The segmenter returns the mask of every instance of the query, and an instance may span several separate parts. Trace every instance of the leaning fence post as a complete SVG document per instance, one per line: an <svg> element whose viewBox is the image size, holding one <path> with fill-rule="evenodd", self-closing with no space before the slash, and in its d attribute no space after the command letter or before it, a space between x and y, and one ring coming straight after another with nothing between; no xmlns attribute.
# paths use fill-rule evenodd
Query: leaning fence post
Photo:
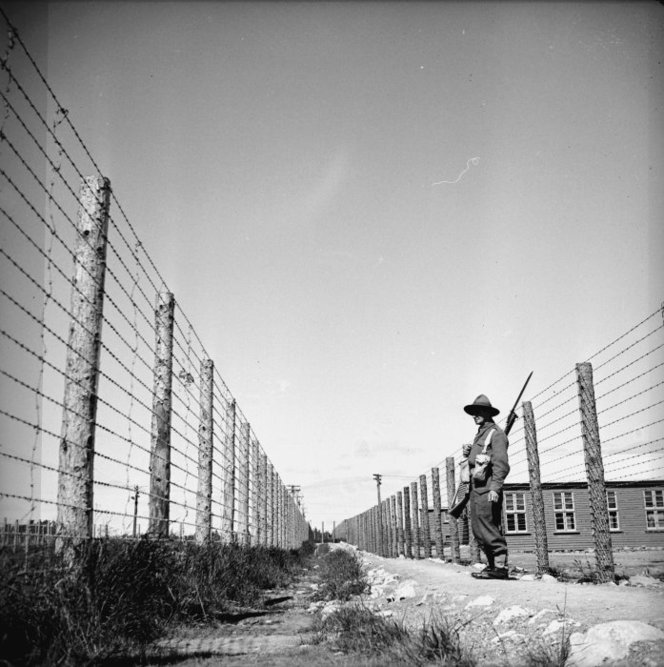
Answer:
<svg viewBox="0 0 664 667"><path fill-rule="evenodd" d="M584 448L584 455L589 494L592 530L594 538L596 563L599 581L604 582L613 581L615 568L614 564L603 465L594 391L592 365L587 362L576 364L579 404L581 416L581 431Z"/></svg>
<svg viewBox="0 0 664 667"><path fill-rule="evenodd" d="M224 443L224 455L222 459L223 496L222 517L222 536L225 536L227 540L231 542L235 541L235 438L236 416L236 405L235 400L231 400L227 405L226 414L226 435Z"/></svg>
<svg viewBox="0 0 664 667"><path fill-rule="evenodd" d="M431 469L432 477L432 484L433 506L434 511L433 524L434 536L436 548L436 555L438 559L444 560L444 551L442 531L441 503L439 469L438 466Z"/></svg>
<svg viewBox="0 0 664 667"><path fill-rule="evenodd" d="M417 482L411 482L411 527L413 547L413 555L415 559L421 559L421 555L420 546L421 542L419 524L419 518L418 493Z"/></svg>
<svg viewBox="0 0 664 667"><path fill-rule="evenodd" d="M448 517L450 532L450 538L451 556L454 563L460 563L460 556L459 537L457 520L449 511L456 491L455 480L455 466L454 457L446 457L446 475L447 487L448 509Z"/></svg>
<svg viewBox="0 0 664 667"><path fill-rule="evenodd" d="M155 367L153 373L153 406L151 436L152 443L150 464L149 534L163 539L169 535L169 511L170 489L172 382L174 309L175 303L173 294L169 292L158 293L155 313L156 325Z"/></svg>
<svg viewBox="0 0 664 667"><path fill-rule="evenodd" d="M548 542L546 528L546 520L540 474L540 466L537 443L536 425L531 401L524 401L522 405L526 449L528 461L533 520L537 561L537 574L541 575L549 571Z"/></svg>
<svg viewBox="0 0 664 667"><path fill-rule="evenodd" d="M200 366L201 383L200 390L200 409L198 463L198 482L196 528L195 535L196 542L201 543L210 540L212 523L212 475L213 453L213 384L214 362L210 359L202 359Z"/></svg>
<svg viewBox="0 0 664 667"><path fill-rule="evenodd" d="M421 512L421 525L422 539L424 550L424 554L425 558L431 558L431 538L429 522L428 495L426 475L422 474L419 478L420 484Z"/></svg>
<svg viewBox="0 0 664 667"><path fill-rule="evenodd" d="M59 459L57 519L61 536L78 542L92 537L93 521L93 473L95 445L95 431L103 307L110 194L110 181L94 175L83 180L80 190L80 203L77 224L77 235L74 253L75 260L68 341L65 371L65 380ZM67 556L73 563L74 553ZM60 541L57 548L64 547Z"/></svg>

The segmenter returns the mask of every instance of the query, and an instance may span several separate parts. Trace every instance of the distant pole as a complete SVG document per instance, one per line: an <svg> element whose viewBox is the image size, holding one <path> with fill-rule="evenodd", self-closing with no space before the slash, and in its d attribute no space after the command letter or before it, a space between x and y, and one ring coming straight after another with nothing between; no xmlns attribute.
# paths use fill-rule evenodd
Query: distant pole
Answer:
<svg viewBox="0 0 664 667"><path fill-rule="evenodd" d="M380 474L374 474L373 477L376 482L377 487L378 517L377 522L378 520L377 531L378 535L377 552L379 556L384 556L383 541L383 527L381 505L381 495L380 490L382 475Z"/></svg>

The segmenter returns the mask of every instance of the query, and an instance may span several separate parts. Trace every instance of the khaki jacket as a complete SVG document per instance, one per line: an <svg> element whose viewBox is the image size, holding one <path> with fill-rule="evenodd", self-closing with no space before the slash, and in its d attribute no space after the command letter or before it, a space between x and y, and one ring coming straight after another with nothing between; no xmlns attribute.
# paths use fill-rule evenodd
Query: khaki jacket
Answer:
<svg viewBox="0 0 664 667"><path fill-rule="evenodd" d="M481 494L490 491L501 493L505 479L510 469L507 452L508 440L503 430L492 421L487 421L479 428L471 447L468 459L470 469L471 485L476 492ZM491 454L491 463L487 479L483 481L473 479L473 472L475 465L476 456L482 452L486 434L489 429L494 429L490 437L490 444L487 449L487 454Z"/></svg>

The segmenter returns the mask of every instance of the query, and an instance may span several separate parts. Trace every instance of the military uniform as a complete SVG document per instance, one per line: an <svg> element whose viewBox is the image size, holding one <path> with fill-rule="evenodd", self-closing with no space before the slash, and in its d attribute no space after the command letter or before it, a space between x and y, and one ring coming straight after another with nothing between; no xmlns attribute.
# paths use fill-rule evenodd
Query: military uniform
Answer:
<svg viewBox="0 0 664 667"><path fill-rule="evenodd" d="M468 458L471 482L470 499L471 526L477 542L486 555L490 569L494 567L495 557L507 554L507 547L502 525L503 483L510 469L507 455L508 439L504 432L491 420L480 426L471 447ZM488 475L483 482L473 478L477 456L484 448L485 440L489 442L486 451L491 457ZM499 496L499 501L490 502L488 498L488 491L495 491Z"/></svg>

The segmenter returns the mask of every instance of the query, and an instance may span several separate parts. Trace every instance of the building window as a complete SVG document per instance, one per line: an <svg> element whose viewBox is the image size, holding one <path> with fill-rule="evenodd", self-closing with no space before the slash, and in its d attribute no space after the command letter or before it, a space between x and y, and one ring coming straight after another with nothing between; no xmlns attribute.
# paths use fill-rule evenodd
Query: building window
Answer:
<svg viewBox="0 0 664 667"><path fill-rule="evenodd" d="M519 492L513 493L505 493L505 507L506 529L506 533L523 533L527 532L527 528L525 502L525 493Z"/></svg>
<svg viewBox="0 0 664 667"><path fill-rule="evenodd" d="M619 531L620 529L619 516L616 491L606 491L607 499L607 503L609 522L609 527L610 531Z"/></svg>
<svg viewBox="0 0 664 667"><path fill-rule="evenodd" d="M664 490L659 489L657 490L644 490L644 500L646 516L646 525L648 530L660 530L664 529Z"/></svg>
<svg viewBox="0 0 664 667"><path fill-rule="evenodd" d="M567 532L576 531L573 492L553 492L553 498L555 521L555 530L558 532Z"/></svg>

